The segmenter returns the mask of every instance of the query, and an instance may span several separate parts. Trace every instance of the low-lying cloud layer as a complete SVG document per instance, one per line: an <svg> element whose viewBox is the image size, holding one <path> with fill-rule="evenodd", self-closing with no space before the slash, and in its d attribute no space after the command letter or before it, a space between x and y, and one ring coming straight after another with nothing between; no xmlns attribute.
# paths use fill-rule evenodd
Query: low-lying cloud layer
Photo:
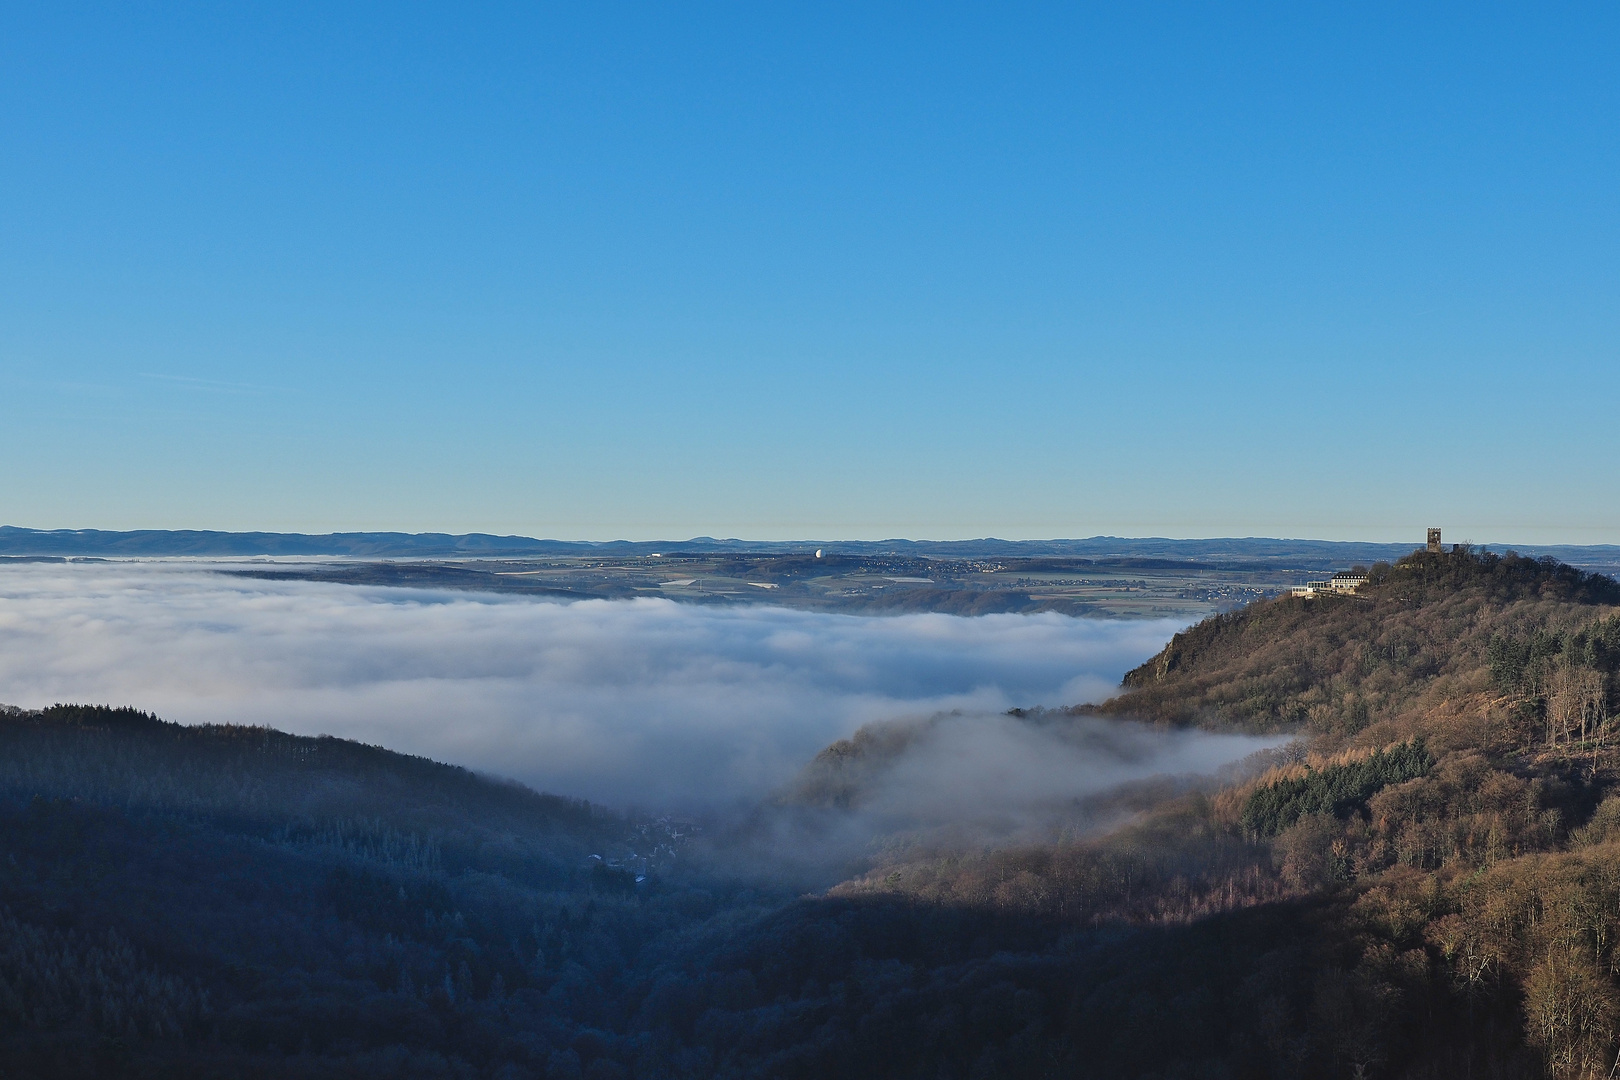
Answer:
<svg viewBox="0 0 1620 1080"><path fill-rule="evenodd" d="M1057 615L859 617L760 607L701 607L659 599L550 603L483 595L232 578L186 563L0 565L0 700L29 707L64 701L133 704L177 721L267 724L290 731L350 737L514 777L546 790L643 807L717 805L763 795L791 779L822 747L872 721L957 709L979 713L1098 699L1112 692L1122 672L1155 652L1178 627L1174 622L1080 620Z"/></svg>
<svg viewBox="0 0 1620 1080"><path fill-rule="evenodd" d="M870 725L821 754L773 799L714 836L714 853L736 865L750 866L763 876L794 881L802 888L819 889L883 862L1009 845L1050 843L1104 831L1141 811L1192 790L1210 790L1279 762L1286 738L1161 728L1134 721L1052 712L1019 715L956 712Z"/></svg>
<svg viewBox="0 0 1620 1080"><path fill-rule="evenodd" d="M1145 724L1096 717L977 715L936 716L921 724L891 726L905 741L873 762L846 791L849 807L881 822L885 831L966 824L982 835L1013 834L1032 823L1069 822L1097 815L1086 802L1128 783L1152 778L1209 775L1258 751L1280 745L1285 739L1153 727Z"/></svg>

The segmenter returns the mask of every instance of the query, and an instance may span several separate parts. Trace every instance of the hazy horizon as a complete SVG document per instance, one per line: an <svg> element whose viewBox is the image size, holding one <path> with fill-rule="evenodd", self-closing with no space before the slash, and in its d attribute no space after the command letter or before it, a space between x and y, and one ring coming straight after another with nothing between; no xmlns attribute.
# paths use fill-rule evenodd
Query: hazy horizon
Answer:
<svg viewBox="0 0 1620 1080"><path fill-rule="evenodd" d="M189 532L234 535L294 535L315 537L353 535L450 536L483 536L569 544L660 543L678 544L699 541L745 544L836 544L842 542L869 544L887 541L926 544L966 543L979 541L1017 543L1062 543L1099 540L1195 542L1240 541L1274 541L1286 543L1362 544L1423 547L1422 529L1416 536L1373 533L1351 536L1291 535L1244 532L1191 534L1104 532L1071 535L955 534L907 535L879 530L866 535L824 533L820 534L743 535L714 531L680 534L671 530L632 534L563 535L540 532L497 532L487 529L405 528L220 528L204 526L113 527L97 525L69 526L37 526L0 522L0 527L40 533L86 533ZM1511 547L1620 547L1620 539L1604 542L1552 538L1507 540L1475 537L1464 528L1443 527L1445 544L1462 543L1502 550Z"/></svg>

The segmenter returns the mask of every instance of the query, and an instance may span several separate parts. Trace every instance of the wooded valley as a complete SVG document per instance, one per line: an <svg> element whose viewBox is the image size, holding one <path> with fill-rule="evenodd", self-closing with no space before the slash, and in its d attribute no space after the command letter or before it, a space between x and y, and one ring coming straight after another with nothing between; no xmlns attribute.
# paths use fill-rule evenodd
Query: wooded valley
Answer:
<svg viewBox="0 0 1620 1080"><path fill-rule="evenodd" d="M1210 618L1179 635L1104 704L1020 716L1034 726L1107 718L1300 736L1222 783L1166 788L1111 828L1010 845L887 844L846 879L812 891L728 860L724 836L669 819L641 819L370 746L245 727L180 727L128 708L66 706L0 715L0 1064L6 1075L256 1077L1570 1077L1610 1075L1620 1043L1620 584L1557 563L1457 550L1376 565L1356 595L1268 600ZM819 763L817 793L845 791L826 770L857 769L871 738Z"/></svg>

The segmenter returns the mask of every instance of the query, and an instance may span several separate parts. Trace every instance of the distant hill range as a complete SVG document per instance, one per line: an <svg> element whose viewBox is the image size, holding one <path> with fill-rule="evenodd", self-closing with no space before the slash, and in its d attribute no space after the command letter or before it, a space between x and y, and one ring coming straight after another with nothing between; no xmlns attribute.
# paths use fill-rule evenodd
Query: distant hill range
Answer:
<svg viewBox="0 0 1620 1080"><path fill-rule="evenodd" d="M39 530L0 525L0 557L156 557L333 556L422 559L515 558L745 552L776 554L823 549L830 553L857 555L893 554L964 559L1021 557L1136 558L1283 564L1305 568L1328 568L1395 560L1422 545L1418 542L1388 544L1248 537L1200 539L1097 537L1074 539L1011 541L991 538L953 541L892 539L876 541L827 540L761 541L699 537L686 540L582 542L484 534L361 532L319 534L182 530ZM1492 550L1551 557L1581 568L1610 572L1620 569L1620 545L1543 546L1483 544Z"/></svg>

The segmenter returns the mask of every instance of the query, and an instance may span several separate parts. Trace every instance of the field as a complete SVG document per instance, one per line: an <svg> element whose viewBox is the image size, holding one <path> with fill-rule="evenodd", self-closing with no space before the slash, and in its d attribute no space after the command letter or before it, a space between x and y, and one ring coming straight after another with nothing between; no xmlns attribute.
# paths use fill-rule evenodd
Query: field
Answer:
<svg viewBox="0 0 1620 1080"><path fill-rule="evenodd" d="M1238 607L1320 573L1315 567L1145 558L942 558L907 555L669 553L615 557L566 557L531 560L368 561L250 564L224 572L264 578L291 578L359 584L507 592L559 598L623 598L654 595L694 603L766 603L808 609L870 613L932 611L960 614L1055 611L1071 615L1197 618Z"/></svg>

